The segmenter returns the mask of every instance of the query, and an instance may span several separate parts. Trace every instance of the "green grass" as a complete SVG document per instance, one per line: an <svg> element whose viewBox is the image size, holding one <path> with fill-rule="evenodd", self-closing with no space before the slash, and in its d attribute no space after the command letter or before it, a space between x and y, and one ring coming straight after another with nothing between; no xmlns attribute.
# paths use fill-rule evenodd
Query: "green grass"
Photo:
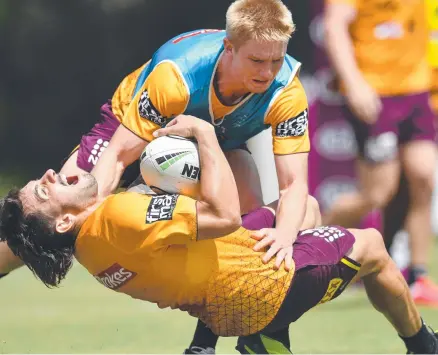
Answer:
<svg viewBox="0 0 438 355"><path fill-rule="evenodd" d="M196 321L183 312L158 309L155 305L144 302L107 290L96 281L79 265L75 266L61 288L52 290L46 288L35 279L27 269L22 268L0 281L0 353L180 353L191 339ZM318 307L307 314L291 327L292 348L295 353L403 353L405 349L395 333L383 317L372 309L367 300L363 290L353 289L332 302ZM236 353L234 347L236 338L223 338L219 341L217 351L221 353ZM438 311L422 309L423 316L431 324L438 328ZM438 266L435 262L433 276L437 276Z"/></svg>

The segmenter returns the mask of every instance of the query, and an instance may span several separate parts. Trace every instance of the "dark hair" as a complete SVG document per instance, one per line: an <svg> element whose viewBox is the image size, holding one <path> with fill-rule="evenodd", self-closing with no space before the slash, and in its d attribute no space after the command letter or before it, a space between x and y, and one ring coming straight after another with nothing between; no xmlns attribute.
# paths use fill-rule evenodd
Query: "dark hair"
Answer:
<svg viewBox="0 0 438 355"><path fill-rule="evenodd" d="M60 234L56 232L54 220L40 212L25 214L20 196L20 191L16 189L12 189L4 198L0 200L0 241L6 241L12 252L22 260L25 264L47 287L56 286L62 281L73 264L74 247L76 236L75 232Z"/></svg>

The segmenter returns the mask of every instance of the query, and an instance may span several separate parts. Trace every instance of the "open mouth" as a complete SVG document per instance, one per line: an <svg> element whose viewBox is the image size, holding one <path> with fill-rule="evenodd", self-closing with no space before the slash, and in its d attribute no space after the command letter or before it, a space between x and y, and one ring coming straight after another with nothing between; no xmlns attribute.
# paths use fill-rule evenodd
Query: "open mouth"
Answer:
<svg viewBox="0 0 438 355"><path fill-rule="evenodd" d="M78 183L79 179L79 178L77 175L73 176L68 176L68 177L63 174L59 174L58 176L61 183L62 184L66 186L76 185Z"/></svg>
<svg viewBox="0 0 438 355"><path fill-rule="evenodd" d="M79 179L79 177L77 176L70 176L66 178L67 180L68 185L76 185L78 183Z"/></svg>

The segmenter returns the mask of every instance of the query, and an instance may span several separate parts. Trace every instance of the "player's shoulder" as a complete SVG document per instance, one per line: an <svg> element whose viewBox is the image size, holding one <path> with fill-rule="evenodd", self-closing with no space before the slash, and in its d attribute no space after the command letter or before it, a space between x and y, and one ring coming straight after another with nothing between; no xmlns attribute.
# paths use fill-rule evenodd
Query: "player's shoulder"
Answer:
<svg viewBox="0 0 438 355"><path fill-rule="evenodd" d="M135 216L138 211L144 211L144 206L148 206L151 200L151 196L134 192L125 191L111 195L103 202L102 206L101 219L129 219L129 217Z"/></svg>
<svg viewBox="0 0 438 355"><path fill-rule="evenodd" d="M304 88L298 76L295 76L287 85L280 89L276 96L275 96L271 105L269 114L276 116L286 114L286 116L294 112L298 113L302 111L307 108L308 104L306 93Z"/></svg>
<svg viewBox="0 0 438 355"><path fill-rule="evenodd" d="M303 95L305 96L305 90L300 79L298 75L296 75L284 88L281 93L280 96L286 97L295 96L295 97L299 97Z"/></svg>
<svg viewBox="0 0 438 355"><path fill-rule="evenodd" d="M152 196L147 194L143 194L132 191L122 191L120 192L119 192L109 196L105 201L105 208L112 209L116 209L122 205L124 203L126 203L132 201L144 201L144 203L148 203L151 200Z"/></svg>

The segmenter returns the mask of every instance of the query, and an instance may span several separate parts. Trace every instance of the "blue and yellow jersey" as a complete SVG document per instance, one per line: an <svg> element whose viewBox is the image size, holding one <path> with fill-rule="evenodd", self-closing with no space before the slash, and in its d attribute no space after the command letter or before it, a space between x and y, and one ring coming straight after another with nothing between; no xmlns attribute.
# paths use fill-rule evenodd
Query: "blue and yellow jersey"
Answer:
<svg viewBox="0 0 438 355"><path fill-rule="evenodd" d="M124 112L120 119L123 125L136 134L150 142L153 138L152 133L178 114L189 114L211 122L215 127L220 144L224 150L234 149L252 137L271 126L273 135L273 148L275 154L288 154L308 152L310 148L308 129L308 104L304 89L296 75L301 64L287 55L282 67L268 90L261 94L251 94L234 106L226 106L221 103L214 89L213 80L223 48L224 31L216 30L200 30L181 35L170 40L157 51L149 63L131 74L131 79L124 79L130 85L119 87L112 100L117 108L121 98L126 98L125 102L130 102L129 107L124 107Z"/></svg>

